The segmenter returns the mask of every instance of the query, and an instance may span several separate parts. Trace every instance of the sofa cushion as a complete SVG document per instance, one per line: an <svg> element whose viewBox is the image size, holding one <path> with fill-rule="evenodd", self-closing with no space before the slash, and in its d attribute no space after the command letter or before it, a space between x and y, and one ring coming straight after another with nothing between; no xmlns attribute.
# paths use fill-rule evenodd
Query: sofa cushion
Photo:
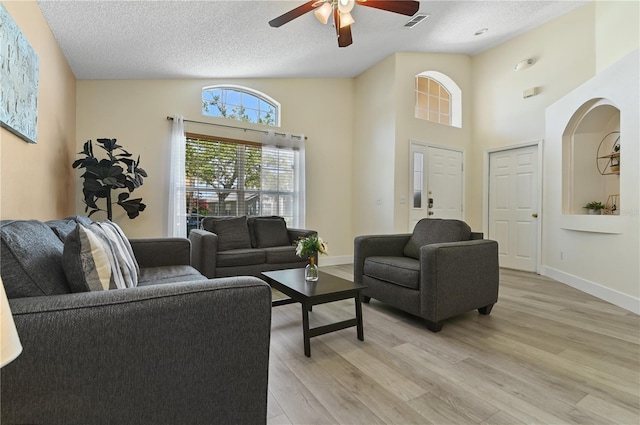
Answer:
<svg viewBox="0 0 640 425"><path fill-rule="evenodd" d="M233 250L218 252L216 260L217 260L216 267L223 267L244 266L261 264L265 263L265 252L261 249L240 249L236 250Z"/></svg>
<svg viewBox="0 0 640 425"><path fill-rule="evenodd" d="M280 246L276 247L265 248L264 250L266 257L266 263L271 264L278 264L293 263L300 262L305 263L309 260L306 257L302 258L296 255L295 250L295 246Z"/></svg>
<svg viewBox="0 0 640 425"><path fill-rule="evenodd" d="M105 290L116 287L113 265L115 261L115 257L108 243L100 233L100 228L85 227L78 223L75 229L65 238L63 257L63 266L72 292L83 292Z"/></svg>
<svg viewBox="0 0 640 425"><path fill-rule="evenodd" d="M194 268L186 265L182 265L180 266L165 266L144 268L140 269L140 273L138 282L138 286L143 286L179 282L208 280Z"/></svg>
<svg viewBox="0 0 640 425"><path fill-rule="evenodd" d="M89 217L75 215L77 216L70 216L63 219L47 221L46 223L53 231L59 238L63 242L64 242L69 233L73 231L78 223L88 226L91 225L92 221Z"/></svg>
<svg viewBox="0 0 640 425"><path fill-rule="evenodd" d="M247 249L251 248L251 244L246 215L239 217L205 217L202 222L203 229L216 234L218 238L218 251L223 251L241 249Z"/></svg>
<svg viewBox="0 0 640 425"><path fill-rule="evenodd" d="M417 259L420 259L420 247L429 244L462 241L470 239L471 231L470 227L464 221L449 219L422 219L417 223L411 236L404 249L404 255Z"/></svg>
<svg viewBox="0 0 640 425"><path fill-rule="evenodd" d="M365 259L363 271L364 275L401 286L413 289L419 289L420 273L420 264L419 260L407 257L387 257L379 256L377 257L369 257Z"/></svg>
<svg viewBox="0 0 640 425"><path fill-rule="evenodd" d="M274 220L278 220L286 223L283 217L277 216L255 216L247 218L247 222L249 229L251 244L253 248L258 248L258 243L256 237L255 221L259 219L262 220L268 219Z"/></svg>
<svg viewBox="0 0 640 425"><path fill-rule="evenodd" d="M63 244L53 231L44 223L36 220L26 220L14 221L2 221L0 226L1 240L1 253L2 277L8 298L54 295L70 293L70 289L62 265Z"/></svg>
<svg viewBox="0 0 640 425"><path fill-rule="evenodd" d="M292 245L288 235L286 223L283 218L278 217L276 218L256 218L254 222L254 230L257 246L259 248L263 248Z"/></svg>

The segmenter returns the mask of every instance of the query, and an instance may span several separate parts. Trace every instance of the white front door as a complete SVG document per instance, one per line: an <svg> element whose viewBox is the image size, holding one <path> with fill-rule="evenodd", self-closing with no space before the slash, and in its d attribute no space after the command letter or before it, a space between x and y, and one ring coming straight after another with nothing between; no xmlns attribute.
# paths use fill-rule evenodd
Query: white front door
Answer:
<svg viewBox="0 0 640 425"><path fill-rule="evenodd" d="M412 231L418 221L424 217L437 218L463 219L462 152L439 147L428 146L412 142L410 151L411 177L410 181L411 189L411 199L409 207L409 231Z"/></svg>
<svg viewBox="0 0 640 425"><path fill-rule="evenodd" d="M538 198L538 146L533 146L526 147L490 153L489 158L489 227L488 238L497 241L499 246L499 261L501 267L533 272L537 271Z"/></svg>

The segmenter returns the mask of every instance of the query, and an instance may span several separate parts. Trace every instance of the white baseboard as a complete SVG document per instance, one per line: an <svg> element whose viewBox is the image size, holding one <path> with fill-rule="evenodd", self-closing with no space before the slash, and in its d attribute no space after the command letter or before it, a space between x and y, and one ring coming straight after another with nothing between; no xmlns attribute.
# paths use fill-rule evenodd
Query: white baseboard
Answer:
<svg viewBox="0 0 640 425"><path fill-rule="evenodd" d="M349 264L353 263L353 256L333 256L325 257L320 255L318 260L319 266L329 266L338 265Z"/></svg>
<svg viewBox="0 0 640 425"><path fill-rule="evenodd" d="M640 299L634 297L616 290L609 288L599 284L556 269L555 268L543 266L541 269L541 274L584 292L634 313L640 315Z"/></svg>

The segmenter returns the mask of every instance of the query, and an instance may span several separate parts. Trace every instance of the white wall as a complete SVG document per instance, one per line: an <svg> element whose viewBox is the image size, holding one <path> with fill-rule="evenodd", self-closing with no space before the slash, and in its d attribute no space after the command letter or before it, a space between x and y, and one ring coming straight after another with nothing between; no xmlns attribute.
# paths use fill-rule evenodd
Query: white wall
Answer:
<svg viewBox="0 0 640 425"><path fill-rule="evenodd" d="M588 216L583 213L562 214L562 192L558 185L548 184L544 196L545 220L543 224L543 260L545 274L640 314L640 267L640 198L638 194L640 147L640 81L640 57L637 50L602 72L552 105L547 110L546 146L544 156L546 165L544 178L548 183L562 180L563 165L568 166L567 161L557 159L562 157L562 139L576 111L583 105L593 99L604 98L616 105L620 110L621 162L620 173L620 216ZM599 180L614 179L618 176L599 176ZM595 157L595 149L591 149L591 156Z"/></svg>
<svg viewBox="0 0 640 425"><path fill-rule="evenodd" d="M352 196L353 84L353 79L264 79L257 80L143 80L79 81L77 85L77 151L86 140L104 137L115 138L130 152L141 157L141 165L149 174L143 185L132 194L143 198L148 207L137 219L129 220L120 207L115 208L114 218L130 237L160 237L166 235L169 146L171 122L166 120L167 115L179 114L190 120L230 123L226 120L201 116L201 87L223 83L236 84L252 88L267 94L282 104L282 131L307 135L307 206L306 227L317 231L329 244L331 258L352 255L353 233L351 224ZM257 136L251 132L226 132L216 127L187 124L186 131L240 138ZM85 211L78 183L76 208L79 214ZM332 259L320 259L326 264Z"/></svg>

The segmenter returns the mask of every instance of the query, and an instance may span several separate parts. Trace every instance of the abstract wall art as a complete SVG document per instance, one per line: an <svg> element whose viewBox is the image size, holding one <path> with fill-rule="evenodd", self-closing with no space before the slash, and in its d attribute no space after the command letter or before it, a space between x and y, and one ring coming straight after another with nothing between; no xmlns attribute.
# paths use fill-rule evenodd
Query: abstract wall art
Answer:
<svg viewBox="0 0 640 425"><path fill-rule="evenodd" d="M38 88L39 81L39 60L38 56L4 6L0 2L0 125L28 142L37 143Z"/></svg>

